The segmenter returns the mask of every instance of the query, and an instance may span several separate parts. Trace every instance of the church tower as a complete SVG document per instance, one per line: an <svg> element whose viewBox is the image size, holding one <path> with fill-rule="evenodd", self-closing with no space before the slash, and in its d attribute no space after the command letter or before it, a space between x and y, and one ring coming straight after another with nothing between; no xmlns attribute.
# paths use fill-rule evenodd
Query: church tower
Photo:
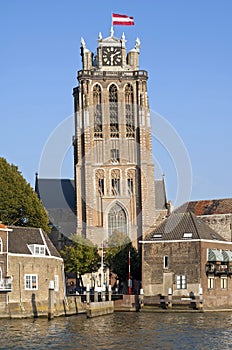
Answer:
<svg viewBox="0 0 232 350"><path fill-rule="evenodd" d="M155 209L154 168L152 157L152 151L150 119L147 90L147 83L148 75L146 71L139 68L140 40L136 40L135 47L127 53L125 36L123 33L121 39L115 37L112 28L110 36L104 39L100 33L98 39L98 46L96 56L86 48L85 40L81 39L82 70L78 71L78 86L73 89L75 116L74 159L76 192L77 226L77 234L81 234L99 245L116 231L126 234L135 243L154 227Z"/></svg>

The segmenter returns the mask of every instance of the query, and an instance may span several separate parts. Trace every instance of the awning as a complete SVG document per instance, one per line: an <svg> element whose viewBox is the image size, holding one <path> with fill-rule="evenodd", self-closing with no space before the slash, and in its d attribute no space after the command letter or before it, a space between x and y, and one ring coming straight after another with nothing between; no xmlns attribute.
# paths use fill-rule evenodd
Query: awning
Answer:
<svg viewBox="0 0 232 350"><path fill-rule="evenodd" d="M209 249L208 252L208 261L214 261L212 262L220 261L224 261L224 257L221 250L217 249Z"/></svg>
<svg viewBox="0 0 232 350"><path fill-rule="evenodd" d="M222 252L224 260L225 261L232 261L232 251L228 250L223 250Z"/></svg>

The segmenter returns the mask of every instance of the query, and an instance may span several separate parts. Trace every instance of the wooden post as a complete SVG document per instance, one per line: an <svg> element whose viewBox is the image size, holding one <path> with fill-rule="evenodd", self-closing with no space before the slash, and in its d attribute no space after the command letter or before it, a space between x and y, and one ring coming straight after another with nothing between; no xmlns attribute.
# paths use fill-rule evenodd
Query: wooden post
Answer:
<svg viewBox="0 0 232 350"><path fill-rule="evenodd" d="M112 289L110 284L108 287L108 293L109 297L108 295L108 300L111 301L112 297Z"/></svg>
<svg viewBox="0 0 232 350"><path fill-rule="evenodd" d="M48 304L48 320L50 320L54 318L54 282L52 279L49 283L49 287Z"/></svg>
<svg viewBox="0 0 232 350"><path fill-rule="evenodd" d="M173 289L169 288L168 293L168 308L172 308L172 290Z"/></svg>
<svg viewBox="0 0 232 350"><path fill-rule="evenodd" d="M95 285L94 294L94 302L98 302L98 290L96 286Z"/></svg>
<svg viewBox="0 0 232 350"><path fill-rule="evenodd" d="M86 286L86 301L88 305L90 302L90 286L88 283Z"/></svg>

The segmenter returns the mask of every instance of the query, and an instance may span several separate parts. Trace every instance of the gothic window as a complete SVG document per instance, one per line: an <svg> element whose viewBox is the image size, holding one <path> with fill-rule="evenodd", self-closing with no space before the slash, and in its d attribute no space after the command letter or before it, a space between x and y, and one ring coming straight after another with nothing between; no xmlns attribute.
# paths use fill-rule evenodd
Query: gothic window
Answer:
<svg viewBox="0 0 232 350"><path fill-rule="evenodd" d="M108 231L109 235L111 235L117 231L118 231L124 234L127 234L127 219L125 211L119 204L115 204L111 209L109 212L108 217Z"/></svg>
<svg viewBox="0 0 232 350"><path fill-rule="evenodd" d="M102 196L104 196L104 171L102 170L98 170L96 173L96 183L97 195L101 197Z"/></svg>
<svg viewBox="0 0 232 350"><path fill-rule="evenodd" d="M135 174L134 170L129 170L127 174L127 187L128 195L132 196L134 193L135 176Z"/></svg>
<svg viewBox="0 0 232 350"><path fill-rule="evenodd" d="M118 113L118 96L117 87L113 84L112 84L109 89L109 101L110 119L110 137L114 138L118 138L119 136L119 132Z"/></svg>
<svg viewBox="0 0 232 350"><path fill-rule="evenodd" d="M102 138L102 113L101 88L99 85L95 85L93 89L93 99L94 117L94 137L97 138Z"/></svg>
<svg viewBox="0 0 232 350"><path fill-rule="evenodd" d="M119 163L120 162L119 149L111 149L111 162L115 164L115 163Z"/></svg>
<svg viewBox="0 0 232 350"><path fill-rule="evenodd" d="M115 196L121 195L120 194L120 171L117 169L113 170L112 169L111 176L111 183L112 195Z"/></svg>
<svg viewBox="0 0 232 350"><path fill-rule="evenodd" d="M131 137L134 138L135 137L135 133L134 114L134 104L133 91L133 87L129 84L127 84L125 88L125 105L126 123L126 137L131 138Z"/></svg>

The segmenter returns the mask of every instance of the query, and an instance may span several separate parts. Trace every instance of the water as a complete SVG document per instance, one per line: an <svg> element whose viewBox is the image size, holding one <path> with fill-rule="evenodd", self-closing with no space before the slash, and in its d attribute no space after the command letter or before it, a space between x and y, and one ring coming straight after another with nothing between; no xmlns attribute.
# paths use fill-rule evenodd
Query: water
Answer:
<svg viewBox="0 0 232 350"><path fill-rule="evenodd" d="M99 349L108 350L115 349L119 350L136 349L162 349L166 350L173 349L199 349L203 350L232 349L232 313L198 313L194 314L186 313L115 313L111 315L91 319L87 319L85 315L72 316L67 318L63 317L48 321L46 319L0 320L0 349L14 349L18 350L23 349L71 349L92 350Z"/></svg>

